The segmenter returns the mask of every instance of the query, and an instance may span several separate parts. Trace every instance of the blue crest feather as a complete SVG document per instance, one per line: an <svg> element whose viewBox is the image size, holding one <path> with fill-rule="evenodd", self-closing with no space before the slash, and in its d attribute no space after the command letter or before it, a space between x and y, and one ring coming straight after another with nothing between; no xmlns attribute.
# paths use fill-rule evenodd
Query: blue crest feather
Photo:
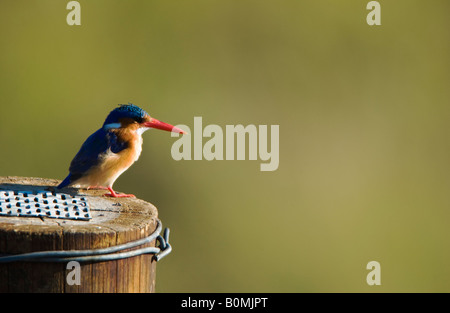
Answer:
<svg viewBox="0 0 450 313"><path fill-rule="evenodd" d="M131 118L138 121L144 118L144 116L148 115L148 113L134 104L128 103L130 104L122 105L110 112L104 123L104 125L110 124L118 122L120 118Z"/></svg>

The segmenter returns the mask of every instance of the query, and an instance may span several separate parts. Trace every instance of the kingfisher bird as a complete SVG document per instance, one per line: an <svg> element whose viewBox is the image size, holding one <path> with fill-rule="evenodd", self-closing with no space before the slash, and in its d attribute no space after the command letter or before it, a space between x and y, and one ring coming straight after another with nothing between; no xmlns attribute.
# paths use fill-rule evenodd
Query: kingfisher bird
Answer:
<svg viewBox="0 0 450 313"><path fill-rule="evenodd" d="M65 187L74 186L93 188L108 189L110 193L104 195L114 197L135 197L131 194L119 194L114 191L112 187L117 178L133 164L140 156L142 149L142 134L147 130L151 128L174 132L182 134L186 134L186 132L176 127L158 120L152 117L144 110L133 104L121 105L109 113L102 127L87 138L70 164L69 174L61 183L57 188L60 189Z"/></svg>

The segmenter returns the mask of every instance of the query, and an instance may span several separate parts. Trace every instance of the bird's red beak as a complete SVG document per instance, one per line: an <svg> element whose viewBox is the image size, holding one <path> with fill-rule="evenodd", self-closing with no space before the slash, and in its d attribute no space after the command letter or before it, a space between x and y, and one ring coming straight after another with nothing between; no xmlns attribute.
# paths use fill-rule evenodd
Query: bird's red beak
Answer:
<svg viewBox="0 0 450 313"><path fill-rule="evenodd" d="M160 121L154 118L151 118L151 121L147 122L144 122L142 125L146 127L158 129L168 131L184 134L186 134L188 133L174 126Z"/></svg>

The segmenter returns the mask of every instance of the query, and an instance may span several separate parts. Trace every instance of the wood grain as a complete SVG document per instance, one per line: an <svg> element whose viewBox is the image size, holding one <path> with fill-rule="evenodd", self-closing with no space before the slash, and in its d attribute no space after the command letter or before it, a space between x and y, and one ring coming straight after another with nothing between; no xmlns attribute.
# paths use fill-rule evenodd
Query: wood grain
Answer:
<svg viewBox="0 0 450 313"><path fill-rule="evenodd" d="M83 190L67 188L57 192L86 196L91 210L92 219L88 221L29 217L8 217L0 216L0 254L15 254L38 251L59 250L94 249L109 247L147 237L157 228L157 209L151 204L142 200L130 198L113 198L103 197L104 190ZM155 292L155 262L150 254L125 259L105 262L81 263L81 285L67 285L66 276L71 271L66 269L67 263L49 263L27 262L0 263L0 292L34 292L79 293ZM50 179L15 177L0 177L0 190L27 191L47 190L54 191L59 181ZM156 246L154 242L144 246Z"/></svg>

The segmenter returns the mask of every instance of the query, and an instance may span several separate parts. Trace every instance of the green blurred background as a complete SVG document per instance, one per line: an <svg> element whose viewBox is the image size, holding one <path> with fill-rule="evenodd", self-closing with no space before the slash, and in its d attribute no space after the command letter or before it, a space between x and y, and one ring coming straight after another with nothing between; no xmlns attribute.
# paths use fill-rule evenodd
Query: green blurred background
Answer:
<svg viewBox="0 0 450 313"><path fill-rule="evenodd" d="M66 1L0 1L0 175L31 176L64 179L70 162L87 136L100 127L108 113L119 103L134 102L165 123L193 125L194 116L203 116L203 124L280 125L280 164L276 172L259 172L260 161L173 161L170 150L175 138L162 131L145 132L141 159L117 180L115 189L134 194L156 205L164 225L171 228L172 253L157 266L157 292L450 292L450 209L450 125L450 18L450 2L446 0L424 1L402 0L381 2L381 27L366 24L366 0L271 1L261 0L126 1L112 0L81 1L81 26L66 25ZM381 286L366 285L366 264L373 259L381 264Z"/></svg>

